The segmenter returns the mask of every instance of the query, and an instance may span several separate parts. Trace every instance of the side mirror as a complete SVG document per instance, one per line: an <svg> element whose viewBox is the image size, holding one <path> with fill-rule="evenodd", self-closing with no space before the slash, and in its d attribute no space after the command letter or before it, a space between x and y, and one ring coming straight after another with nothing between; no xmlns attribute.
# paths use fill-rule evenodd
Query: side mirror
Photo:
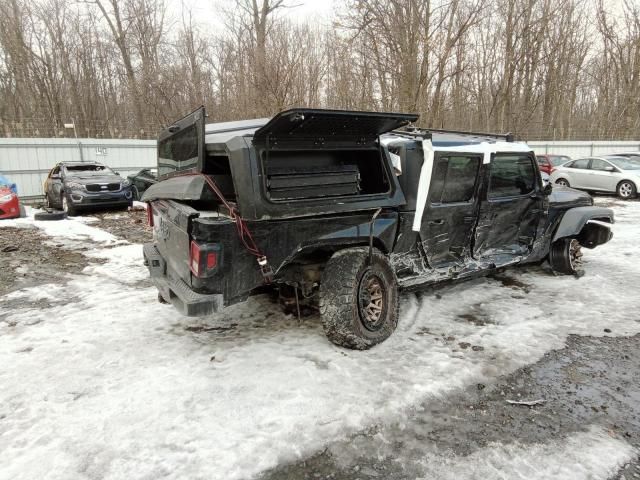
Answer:
<svg viewBox="0 0 640 480"><path fill-rule="evenodd" d="M610 172L614 172L617 170L612 166L606 166L604 169L605 171Z"/></svg>
<svg viewBox="0 0 640 480"><path fill-rule="evenodd" d="M552 192L553 190L553 186L551 183L547 183L543 188L543 193L545 196L549 196Z"/></svg>

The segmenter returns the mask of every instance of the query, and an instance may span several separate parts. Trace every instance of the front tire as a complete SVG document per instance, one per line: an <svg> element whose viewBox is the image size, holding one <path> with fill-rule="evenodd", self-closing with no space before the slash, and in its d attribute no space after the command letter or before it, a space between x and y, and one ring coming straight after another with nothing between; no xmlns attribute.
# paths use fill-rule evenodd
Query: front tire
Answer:
<svg viewBox="0 0 640 480"><path fill-rule="evenodd" d="M549 254L549 262L553 270L559 273L570 275L575 275L582 271L582 255L581 246L577 240L573 238L562 238L555 241L551 246Z"/></svg>
<svg viewBox="0 0 640 480"><path fill-rule="evenodd" d="M632 181L624 180L618 184L616 191L618 196L622 199L628 199L635 198L637 194L636 186Z"/></svg>
<svg viewBox="0 0 640 480"><path fill-rule="evenodd" d="M351 248L336 252L326 264L320 287L320 309L324 330L329 340L337 345L353 349L364 350L384 341L391 335L397 326L399 311L399 295L396 276L386 256L377 250L373 252L369 265L369 248Z"/></svg>
<svg viewBox="0 0 640 480"><path fill-rule="evenodd" d="M568 180L564 178L560 178L556 180L555 183L556 184L561 186L570 187L570 184Z"/></svg>
<svg viewBox="0 0 640 480"><path fill-rule="evenodd" d="M68 216L73 216L77 214L77 210L69 201L65 193L61 193L61 203L62 209L66 214Z"/></svg>

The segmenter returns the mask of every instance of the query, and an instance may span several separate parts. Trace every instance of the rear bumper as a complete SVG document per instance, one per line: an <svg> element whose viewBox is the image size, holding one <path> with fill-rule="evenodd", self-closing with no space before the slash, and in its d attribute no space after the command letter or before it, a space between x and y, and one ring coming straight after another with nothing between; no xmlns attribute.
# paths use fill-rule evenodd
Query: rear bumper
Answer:
<svg viewBox="0 0 640 480"><path fill-rule="evenodd" d="M163 299L171 304L182 314L186 316L204 316L218 312L223 308L223 294L201 294L194 291L183 281L176 276L171 275L166 262L157 249L152 243L146 243L143 248L144 262L150 273L151 280L158 290Z"/></svg>

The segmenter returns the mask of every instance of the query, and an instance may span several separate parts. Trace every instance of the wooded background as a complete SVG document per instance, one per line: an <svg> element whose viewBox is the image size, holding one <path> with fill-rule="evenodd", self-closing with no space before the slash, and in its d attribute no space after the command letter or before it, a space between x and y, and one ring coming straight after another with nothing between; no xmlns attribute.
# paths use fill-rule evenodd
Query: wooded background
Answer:
<svg viewBox="0 0 640 480"><path fill-rule="evenodd" d="M219 28L183 7L176 15L164 0L0 0L0 136L74 136L63 124L74 121L80 137L155 138L159 129L204 103L211 122L270 116L278 111L295 106L406 112L420 113L420 126L472 130L512 132L524 139L638 139L640 135L640 0L621 0L621 4L597 0L337 0L335 16L324 22L294 16L295 0L247 0L212 8Z"/></svg>

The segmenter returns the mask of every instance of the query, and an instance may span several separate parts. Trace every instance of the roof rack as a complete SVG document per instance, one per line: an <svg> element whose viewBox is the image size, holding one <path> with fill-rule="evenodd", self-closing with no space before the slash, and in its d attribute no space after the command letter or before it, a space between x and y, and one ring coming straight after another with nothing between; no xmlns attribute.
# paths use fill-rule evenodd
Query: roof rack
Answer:
<svg viewBox="0 0 640 480"><path fill-rule="evenodd" d="M394 130L394 133L409 135L426 139L431 139L433 133L441 133L448 134L463 135L501 139L507 142L514 142L515 136L510 132L503 134L482 132L478 132L455 130L428 128L420 128L411 126L401 130Z"/></svg>

